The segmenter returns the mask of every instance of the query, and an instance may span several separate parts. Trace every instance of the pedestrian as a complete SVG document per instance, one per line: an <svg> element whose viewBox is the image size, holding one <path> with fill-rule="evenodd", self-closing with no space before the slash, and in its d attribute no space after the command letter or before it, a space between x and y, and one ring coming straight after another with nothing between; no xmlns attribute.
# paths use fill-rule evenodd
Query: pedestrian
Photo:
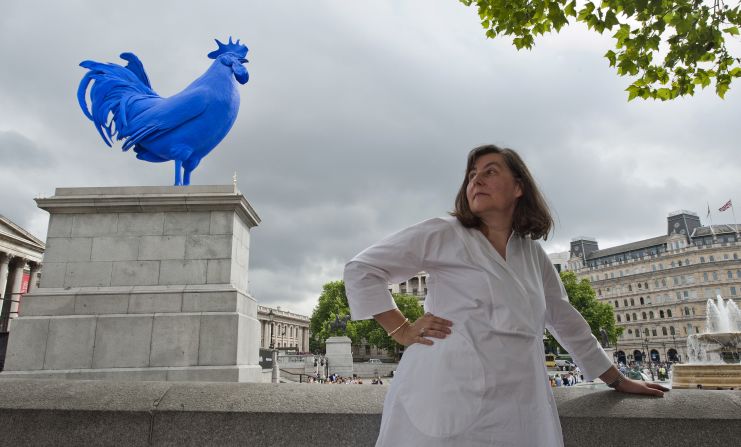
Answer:
<svg viewBox="0 0 741 447"><path fill-rule="evenodd" d="M581 315L571 305L556 270L537 240L547 238L553 224L549 209L527 167L516 152L491 145L476 148L469 153L466 170L451 217L431 219L395 233L357 255L345 267L345 285L353 320L374 318L395 341L407 347L385 399L377 447L390 446L519 446L562 447L563 441L555 400L544 375L542 334L546 328L556 336L590 380L599 377L618 391L661 396L666 387L627 380L612 364ZM412 323L397 309L387 285L404 281L421 271L430 274L424 315Z"/></svg>

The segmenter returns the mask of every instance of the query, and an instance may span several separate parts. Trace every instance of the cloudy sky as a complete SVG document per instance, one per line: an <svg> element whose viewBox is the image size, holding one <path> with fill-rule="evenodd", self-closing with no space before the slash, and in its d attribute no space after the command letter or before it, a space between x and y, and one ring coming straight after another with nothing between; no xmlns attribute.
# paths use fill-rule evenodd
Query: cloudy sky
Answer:
<svg viewBox="0 0 741 447"><path fill-rule="evenodd" d="M611 39L586 32L579 24L537 41L534 51L517 52L507 39L485 40L476 12L454 0L374 1L300 1L124 2L5 0L0 21L0 212L44 240L49 215L35 207L34 196L52 196L56 187L155 185L171 185L173 165L141 163L130 154L106 147L77 105L75 94L84 70L77 65L84 59L118 63L118 53L133 51L143 62L155 90L164 97L177 93L209 67L206 54L216 48L212 38L238 37L249 46L250 82L240 88L242 109L230 134L194 172L193 184L230 184L234 170L238 171L239 187L263 220L252 233L250 291L262 303L309 315L325 282L341 278L344 263L362 249L390 232L449 211L463 174L468 149L488 142L517 149L532 169L558 217L555 235L545 244L547 251L565 251L571 238L582 234L597 238L601 248L663 234L668 213L682 208L697 212L704 222L707 203L715 210L731 197L741 201L741 162L738 137L741 113L741 83L722 100L710 90L670 103L626 101L627 79L619 78L601 55L613 45ZM714 223L732 223L731 213L714 213Z"/></svg>

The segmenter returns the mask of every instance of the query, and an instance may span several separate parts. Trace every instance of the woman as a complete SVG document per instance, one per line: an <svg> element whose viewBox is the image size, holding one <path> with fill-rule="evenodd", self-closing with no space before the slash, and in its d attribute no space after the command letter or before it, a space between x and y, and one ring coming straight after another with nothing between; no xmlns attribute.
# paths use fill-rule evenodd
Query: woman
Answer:
<svg viewBox="0 0 741 447"><path fill-rule="evenodd" d="M571 306L559 277L537 240L548 236L554 221L525 164L515 151L490 145L473 149L469 154L465 177L456 199L453 217L432 219L398 232L359 254L345 266L345 283L352 316L355 320L373 318L400 344L408 346L387 394L377 446L563 446L561 430L544 363L542 336L546 327L572 355L588 380L598 377L620 392L663 396L664 387L630 380L622 376L602 349L582 316ZM426 315L410 323L395 306L387 285L403 281L421 271L429 273Z"/></svg>

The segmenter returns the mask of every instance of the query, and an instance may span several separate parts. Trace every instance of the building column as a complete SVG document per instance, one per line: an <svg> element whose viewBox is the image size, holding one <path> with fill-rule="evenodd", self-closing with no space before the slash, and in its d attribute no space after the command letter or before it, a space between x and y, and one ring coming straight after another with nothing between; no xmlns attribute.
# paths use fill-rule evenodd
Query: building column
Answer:
<svg viewBox="0 0 741 447"><path fill-rule="evenodd" d="M3 299L5 296L5 289L6 289L9 270L9 266L10 256L6 253L0 253L0 299ZM3 306L0 302L0 308Z"/></svg>
<svg viewBox="0 0 741 447"><path fill-rule="evenodd" d="M39 272L41 269L41 264L36 262L30 262L30 276L28 288L28 294L35 290L38 279L37 277Z"/></svg>
<svg viewBox="0 0 741 447"><path fill-rule="evenodd" d="M14 260L14 268L12 276L13 280L12 285L12 291L10 295L11 300L10 309L10 318L12 319L17 317L21 296L21 291L24 269L26 265L26 259L17 256Z"/></svg>

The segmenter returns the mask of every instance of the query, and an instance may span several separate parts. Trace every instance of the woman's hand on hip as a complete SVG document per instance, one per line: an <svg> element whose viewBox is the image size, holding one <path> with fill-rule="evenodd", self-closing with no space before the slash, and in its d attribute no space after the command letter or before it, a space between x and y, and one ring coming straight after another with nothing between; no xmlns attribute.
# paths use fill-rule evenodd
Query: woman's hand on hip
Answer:
<svg viewBox="0 0 741 447"><path fill-rule="evenodd" d="M452 321L438 317L428 312L414 322L407 325L403 329L399 331L399 336L393 338L399 343L405 346L409 346L415 343L430 345L435 344L431 338L445 339L451 332L450 328L453 324Z"/></svg>

